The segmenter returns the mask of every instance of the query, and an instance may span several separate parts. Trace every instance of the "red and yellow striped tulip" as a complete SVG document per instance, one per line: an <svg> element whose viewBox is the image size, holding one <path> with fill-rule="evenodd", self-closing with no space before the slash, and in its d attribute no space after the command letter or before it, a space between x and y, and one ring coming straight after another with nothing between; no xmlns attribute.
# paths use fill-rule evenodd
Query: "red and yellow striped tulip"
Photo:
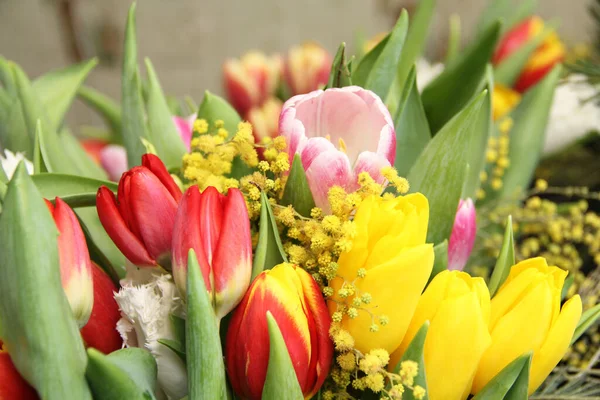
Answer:
<svg viewBox="0 0 600 400"><path fill-rule="evenodd" d="M229 377L235 392L244 399L260 399L267 372L269 356L269 337L266 313L271 312L281 331L302 391L307 399L316 394L328 375L332 360L333 345L329 337L330 319L325 302L318 285L306 271L299 267L288 264L280 264L272 269L263 272L255 279L242 301L233 314L229 327L226 343L226 364Z"/></svg>
<svg viewBox="0 0 600 400"><path fill-rule="evenodd" d="M420 299L412 320L401 345L392 355L389 366L393 369L425 321L431 321L424 346L424 357L428 395L431 400L464 399L468 397L476 370L481 358L491 341L488 326L490 315L490 297L487 286L482 278L473 278L465 272L444 270L434 278Z"/></svg>
<svg viewBox="0 0 600 400"><path fill-rule="evenodd" d="M279 134L279 118L284 104L277 97L270 97L261 107L253 107L247 114L247 120L251 123L256 143L261 143L261 140L266 137L273 138Z"/></svg>
<svg viewBox="0 0 600 400"><path fill-rule="evenodd" d="M99 189L97 196L97 209L100 220L106 231L121 252L134 264L141 267L151 266L170 261L170 255L173 227L177 206L182 194L180 189L175 182L160 159L152 154L145 154L142 158L142 166L134 167L123 175L119 182L117 199L107 187L103 186Z"/></svg>
<svg viewBox="0 0 600 400"><path fill-rule="evenodd" d="M189 249L194 249L204 279L205 285L213 300L217 317L221 318L231 311L241 300L250 283L252 267L252 249L249 219L244 197L238 189L229 189L227 196L222 195L213 187L209 187L201 194L197 186L192 186L187 190L182 199L176 216L172 247L172 261L174 281L182 294L186 294L187 272L187 262Z"/></svg>
<svg viewBox="0 0 600 400"><path fill-rule="evenodd" d="M24 380L15 367L7 351L4 349L2 341L0 341L0 400L37 400L39 398L35 390Z"/></svg>
<svg viewBox="0 0 600 400"><path fill-rule="evenodd" d="M332 63L332 57L325 49L318 44L313 42L308 42L298 46L294 46L289 50L285 66L284 77L293 95L305 94L322 88L328 81Z"/></svg>
<svg viewBox="0 0 600 400"><path fill-rule="evenodd" d="M91 314L94 298L92 275L92 266L85 238L78 220L73 211L64 201L57 197L54 205L46 199L47 207L52 215L59 232L58 241L61 282L77 323L81 327L86 324Z"/></svg>
<svg viewBox="0 0 600 400"><path fill-rule="evenodd" d="M561 294L567 272L557 267L548 266L544 258L539 257L523 261L513 266L508 277L491 302L491 314L489 326L492 341L481 360L473 384L472 393L477 393L508 364L527 352L533 352L529 381L529 394L533 393L559 362L567 350L582 312L582 303L578 295L569 300L561 307Z"/></svg>

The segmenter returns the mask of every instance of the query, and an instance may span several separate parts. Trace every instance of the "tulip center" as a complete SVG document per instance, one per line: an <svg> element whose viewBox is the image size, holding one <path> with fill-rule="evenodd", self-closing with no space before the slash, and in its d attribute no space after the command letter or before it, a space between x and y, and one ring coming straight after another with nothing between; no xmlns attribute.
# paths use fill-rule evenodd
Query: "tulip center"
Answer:
<svg viewBox="0 0 600 400"><path fill-rule="evenodd" d="M340 146L337 148L345 154L347 154L347 147L345 141L341 138L339 138L338 141L338 145ZM327 140L331 142L331 135L328 134L324 136Z"/></svg>

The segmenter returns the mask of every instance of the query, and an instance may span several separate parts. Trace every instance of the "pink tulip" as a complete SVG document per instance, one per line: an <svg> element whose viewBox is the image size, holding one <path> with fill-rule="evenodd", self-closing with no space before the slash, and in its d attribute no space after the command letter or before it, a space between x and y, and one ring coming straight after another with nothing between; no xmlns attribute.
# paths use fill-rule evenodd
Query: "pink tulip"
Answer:
<svg viewBox="0 0 600 400"><path fill-rule="evenodd" d="M314 91L310 93L293 97L284 104L279 123L279 131L287 140L290 164L295 154L300 155L310 188L317 206L329 211L327 195L330 188L336 185L352 192L358 188L358 177L361 172L367 172L379 183L385 182L380 169L394 165L396 146L396 140L394 126L389 112L379 97L371 91L355 86Z"/></svg>
<svg viewBox="0 0 600 400"><path fill-rule="evenodd" d="M193 114L186 118L177 116L173 116L172 118L181 137L188 151L190 150L190 145L192 137L193 129L193 125L196 119L196 114Z"/></svg>
<svg viewBox="0 0 600 400"><path fill-rule="evenodd" d="M127 154L125 148L119 145L106 145L100 152L100 163L103 169L107 172L108 176L111 181L118 181L123 173L127 171L128 167L127 162Z"/></svg>
<svg viewBox="0 0 600 400"><path fill-rule="evenodd" d="M471 199L467 198L466 200L460 200L448 246L448 270L462 270L465 266L474 246L476 234L476 212L475 207Z"/></svg>

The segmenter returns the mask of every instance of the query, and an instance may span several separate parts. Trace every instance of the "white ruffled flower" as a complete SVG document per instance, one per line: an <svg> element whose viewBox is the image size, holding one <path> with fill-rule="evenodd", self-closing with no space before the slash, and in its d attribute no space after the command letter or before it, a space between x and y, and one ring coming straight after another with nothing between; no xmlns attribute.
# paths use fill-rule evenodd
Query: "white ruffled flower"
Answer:
<svg viewBox="0 0 600 400"><path fill-rule="evenodd" d="M416 73L417 87L421 93L425 87L442 73L444 69L444 64L440 63L435 63L431 64L424 58L419 58L416 63Z"/></svg>
<svg viewBox="0 0 600 400"><path fill-rule="evenodd" d="M122 287L115 297L121 309L122 317L117 325L117 329L123 338L127 347L139 347L147 349L155 358L158 366L158 384L168 399L178 400L186 396L188 390L187 379L187 373L185 363L171 350L157 341L161 339L177 340L170 316L172 314L181 315L181 302L171 276L167 274L140 274L130 269L127 278L121 281ZM139 283L138 279L143 280L143 284Z"/></svg>
<svg viewBox="0 0 600 400"><path fill-rule="evenodd" d="M1 152L0 155L0 161L2 168L9 179L11 179L20 161L24 161L27 170L30 175L33 173L33 165L30 161L25 158L24 154L20 153L14 153L9 150L5 149L3 157Z"/></svg>
<svg viewBox="0 0 600 400"><path fill-rule="evenodd" d="M546 130L544 149L545 154L552 153L560 149L582 137L594 130L600 130L600 110L594 101L583 102L591 97L597 92L597 88L587 82L584 75L578 74L572 74L561 84L557 88L555 92L549 120Z"/></svg>

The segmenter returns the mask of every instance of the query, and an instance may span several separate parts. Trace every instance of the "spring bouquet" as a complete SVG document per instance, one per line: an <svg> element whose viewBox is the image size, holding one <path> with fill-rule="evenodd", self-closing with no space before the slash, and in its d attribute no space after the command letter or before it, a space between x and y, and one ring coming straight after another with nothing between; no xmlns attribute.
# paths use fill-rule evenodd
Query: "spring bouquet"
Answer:
<svg viewBox="0 0 600 400"><path fill-rule="evenodd" d="M410 20L405 10L391 31L358 49L352 57L343 43L333 58L315 42L293 48L284 56L253 52L223 64L225 99L206 91L199 107L189 98L184 105L165 95L150 59L145 59L146 77L141 76L136 50L135 5L130 9L125 32L121 105L83 83L96 60L51 72L31 81L18 65L0 57L0 143L4 151L0 173L0 399L278 399L508 399L545 398L575 384L547 380L573 344L600 316L596 303L583 307L581 297L570 289L571 272L540 257L517 258L511 216L489 229L502 238L482 266L491 272L486 278L464 271L477 237L476 208L493 198L521 206L539 160L554 92L561 75L562 47L556 36L522 7L517 11L505 0L491 2L473 42L460 52L452 35L445 67L424 87L417 81L422 51L436 2L423 0ZM108 128L93 140L77 137L63 121L76 95L102 115ZM598 393L581 383L578 392Z"/></svg>

